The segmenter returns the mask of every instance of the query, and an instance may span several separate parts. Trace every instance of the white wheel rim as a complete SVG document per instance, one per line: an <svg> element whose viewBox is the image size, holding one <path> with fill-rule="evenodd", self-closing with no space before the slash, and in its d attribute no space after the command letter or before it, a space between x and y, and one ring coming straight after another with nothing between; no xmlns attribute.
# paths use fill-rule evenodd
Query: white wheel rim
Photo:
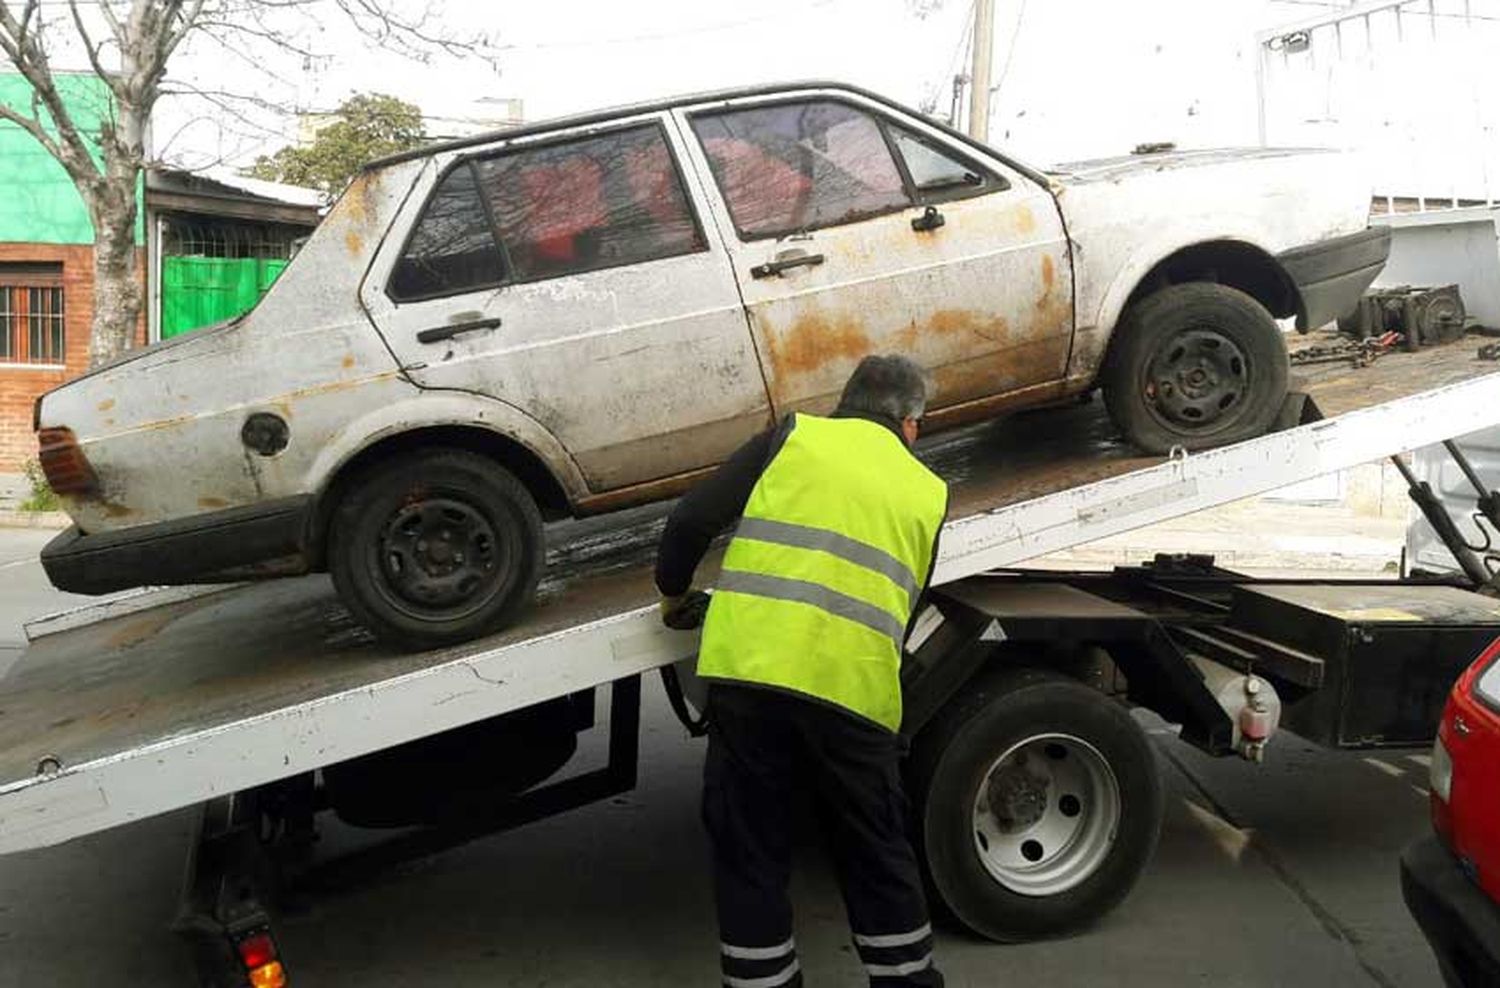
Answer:
<svg viewBox="0 0 1500 988"><path fill-rule="evenodd" d="M991 764L979 783L971 814L974 849L989 875L1006 888L1018 894L1037 897L1056 895L1081 884L1099 868L1114 844L1121 815L1120 787L1108 762L1093 745L1075 736L1059 733L1037 734L1013 745Z"/></svg>

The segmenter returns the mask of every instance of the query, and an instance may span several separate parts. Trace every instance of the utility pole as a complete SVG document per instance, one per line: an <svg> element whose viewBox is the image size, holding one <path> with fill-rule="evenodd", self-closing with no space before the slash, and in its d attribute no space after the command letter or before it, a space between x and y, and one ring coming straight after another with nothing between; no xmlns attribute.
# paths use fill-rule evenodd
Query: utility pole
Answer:
<svg viewBox="0 0 1500 988"><path fill-rule="evenodd" d="M994 0L976 0L973 45L970 99L970 115L968 133L978 141L987 141L993 46Z"/></svg>

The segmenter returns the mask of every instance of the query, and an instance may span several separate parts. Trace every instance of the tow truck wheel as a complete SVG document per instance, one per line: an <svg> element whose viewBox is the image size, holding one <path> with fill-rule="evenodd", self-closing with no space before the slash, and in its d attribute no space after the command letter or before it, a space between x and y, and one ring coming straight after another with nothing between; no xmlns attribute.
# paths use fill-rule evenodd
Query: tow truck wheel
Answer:
<svg viewBox="0 0 1500 988"><path fill-rule="evenodd" d="M1284 402L1288 384L1288 358L1282 334L1271 314L1252 297L1233 288L1213 283L1189 283L1165 287L1132 306L1118 325L1101 377L1106 406L1113 421L1132 443L1150 453L1165 453L1178 446L1190 450L1212 447L1259 436L1270 428Z"/></svg>
<svg viewBox="0 0 1500 988"><path fill-rule="evenodd" d="M465 641L502 626L530 599L539 578L545 550L540 515L532 496L509 471L485 456L462 450L432 448L380 465L351 483L332 520L328 558L336 589L355 617L380 638L421 649Z"/></svg>
<svg viewBox="0 0 1500 988"><path fill-rule="evenodd" d="M934 898L965 926L983 937L1006 942L1063 934L1097 919L1121 901L1133 886L1156 847L1163 814L1162 784L1149 740L1124 707L1083 684L1043 670L1013 668L978 680L962 693L915 739L910 767L917 818L916 845Z"/></svg>

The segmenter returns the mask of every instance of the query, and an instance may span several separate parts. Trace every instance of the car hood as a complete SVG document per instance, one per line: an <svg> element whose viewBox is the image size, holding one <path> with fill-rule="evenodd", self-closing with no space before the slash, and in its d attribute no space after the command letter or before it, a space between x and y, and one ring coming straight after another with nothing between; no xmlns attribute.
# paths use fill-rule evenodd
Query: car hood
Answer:
<svg viewBox="0 0 1500 988"><path fill-rule="evenodd" d="M1055 181L1064 184L1077 184L1114 181L1150 173L1289 157L1337 154L1336 150L1320 148L1232 148L1153 152L1056 164L1045 169L1046 174Z"/></svg>

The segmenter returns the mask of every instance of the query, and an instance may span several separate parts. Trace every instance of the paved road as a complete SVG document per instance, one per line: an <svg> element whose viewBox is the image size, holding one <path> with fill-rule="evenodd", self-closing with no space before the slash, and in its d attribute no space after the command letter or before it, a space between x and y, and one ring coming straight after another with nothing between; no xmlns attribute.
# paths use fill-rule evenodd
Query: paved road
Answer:
<svg viewBox="0 0 1500 988"><path fill-rule="evenodd" d="M1400 902L1394 863L1400 847L1427 827L1422 756L1331 754L1283 734L1262 767L1204 758L1152 725L1170 792L1161 850L1135 893L1097 928L1061 942L992 946L947 928L938 940L941 961L953 986L1173 985L1236 986L1427 986L1437 984L1435 965ZM640 786L628 795L390 871L320 899L279 927L296 986L644 986L714 984L714 932L696 803L701 744L686 740L655 690L648 685ZM193 820L183 811L42 851L0 859L0 987L191 984L191 972L168 931ZM836 890L810 836L795 879L799 939L810 985L859 985L863 981L847 940ZM50 591L31 557L47 534L0 529L0 649L18 649L22 619L71 603ZM324 846L343 846L353 836L331 828Z"/></svg>

